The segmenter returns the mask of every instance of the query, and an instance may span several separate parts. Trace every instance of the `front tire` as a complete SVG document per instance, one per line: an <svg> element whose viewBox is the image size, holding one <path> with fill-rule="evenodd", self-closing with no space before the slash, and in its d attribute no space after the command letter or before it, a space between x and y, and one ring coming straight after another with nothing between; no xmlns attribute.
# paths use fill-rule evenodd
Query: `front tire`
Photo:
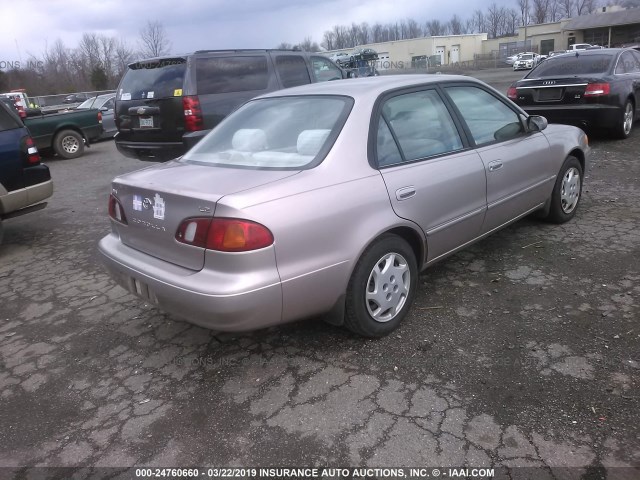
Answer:
<svg viewBox="0 0 640 480"><path fill-rule="evenodd" d="M67 159L71 159L79 157L84 153L84 141L82 136L77 132L73 130L63 130L55 136L53 147L55 152L61 157Z"/></svg>
<svg viewBox="0 0 640 480"><path fill-rule="evenodd" d="M583 182L583 171L582 166L577 158L573 156L568 156L560 170L551 196L549 213L546 219L554 223L564 223L573 218L580 202Z"/></svg>
<svg viewBox="0 0 640 480"><path fill-rule="evenodd" d="M345 326L353 332L366 337L382 337L397 328L408 312L414 299L418 278L417 262L414 252L405 240L395 235L385 234L367 248L356 265L347 289L345 320Z"/></svg>
<svg viewBox="0 0 640 480"><path fill-rule="evenodd" d="M613 131L614 137L620 139L626 139L630 134L633 127L634 119L634 105L632 101L628 98L623 109L620 117Z"/></svg>

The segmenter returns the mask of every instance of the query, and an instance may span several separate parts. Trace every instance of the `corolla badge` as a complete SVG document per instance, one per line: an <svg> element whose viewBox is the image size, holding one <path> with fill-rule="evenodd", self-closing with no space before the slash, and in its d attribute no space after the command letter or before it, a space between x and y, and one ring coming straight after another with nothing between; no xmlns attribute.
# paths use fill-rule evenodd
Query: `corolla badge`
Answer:
<svg viewBox="0 0 640 480"><path fill-rule="evenodd" d="M140 107L139 109L138 107L137 114L141 115L145 113L146 111L147 110L143 107Z"/></svg>

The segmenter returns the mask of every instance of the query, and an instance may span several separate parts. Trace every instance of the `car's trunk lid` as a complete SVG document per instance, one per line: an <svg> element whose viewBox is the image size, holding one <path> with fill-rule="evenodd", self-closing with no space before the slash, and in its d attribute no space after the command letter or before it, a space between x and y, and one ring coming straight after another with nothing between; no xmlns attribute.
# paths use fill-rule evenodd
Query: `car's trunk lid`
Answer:
<svg viewBox="0 0 640 480"><path fill-rule="evenodd" d="M180 266L194 270L202 270L204 263L204 249L179 242L174 238L179 226L185 219L195 217L213 217L217 202L224 196L260 186L294 175L297 171L250 170L197 165L178 162L169 162L116 178L113 183L113 192L123 208L128 225L124 225L114 222L115 227L123 243L137 250Z"/></svg>
<svg viewBox="0 0 640 480"><path fill-rule="evenodd" d="M583 104L589 101L589 97L585 97L585 91L589 83L597 83L602 80L580 77L553 77L549 78L527 79L521 81L517 86L517 103L523 105L551 105L555 104L578 105Z"/></svg>

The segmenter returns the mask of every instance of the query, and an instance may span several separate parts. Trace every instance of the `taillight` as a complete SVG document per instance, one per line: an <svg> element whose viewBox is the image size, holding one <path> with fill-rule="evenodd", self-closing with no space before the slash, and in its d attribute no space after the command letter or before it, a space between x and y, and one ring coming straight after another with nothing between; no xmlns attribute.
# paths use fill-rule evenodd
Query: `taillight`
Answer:
<svg viewBox="0 0 640 480"><path fill-rule="evenodd" d="M267 247L273 244L274 239L272 233L264 226L258 223L246 220L226 218L190 218L183 221L176 233L176 240L183 243L207 249L228 252L242 252L255 250Z"/></svg>
<svg viewBox="0 0 640 480"><path fill-rule="evenodd" d="M188 131L198 131L203 129L203 121L202 112L198 96L183 96L182 98L184 114L185 129Z"/></svg>
<svg viewBox="0 0 640 480"><path fill-rule="evenodd" d="M112 194L111 194L109 198L109 216L120 223L127 225L127 220L122 206L118 199Z"/></svg>
<svg viewBox="0 0 640 480"><path fill-rule="evenodd" d="M102 123L103 118L102 113L103 112L98 111L97 115L98 121L98 123Z"/></svg>
<svg viewBox="0 0 640 480"><path fill-rule="evenodd" d="M517 97L517 88L513 86L512 86L508 88L507 93L507 97L513 100L515 100Z"/></svg>
<svg viewBox="0 0 640 480"><path fill-rule="evenodd" d="M21 141L21 149L22 153L23 161L25 165L36 165L40 163L41 159L39 153L35 144L33 140L30 136L24 136Z"/></svg>
<svg viewBox="0 0 640 480"><path fill-rule="evenodd" d="M586 90L585 88L584 96L602 96L610 94L610 83L592 83L587 85Z"/></svg>

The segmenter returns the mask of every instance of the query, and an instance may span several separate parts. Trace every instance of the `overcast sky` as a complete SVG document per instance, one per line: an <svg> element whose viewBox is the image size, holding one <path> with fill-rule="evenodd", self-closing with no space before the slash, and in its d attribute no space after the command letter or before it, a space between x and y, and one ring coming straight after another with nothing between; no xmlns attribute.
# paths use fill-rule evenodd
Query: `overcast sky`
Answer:
<svg viewBox="0 0 640 480"><path fill-rule="evenodd" d="M150 2L138 0L19 0L0 0L0 61L27 60L30 54L38 56L59 37L69 47L75 48L83 32L94 32L124 38L137 48L139 30L149 20L158 20L164 24L172 44L172 53L184 53L199 49L247 48L275 48L280 42L298 43L308 36L320 44L324 32L337 24L388 22L409 18L422 22L429 19L449 20L455 12L464 20L470 17L474 9L486 10L490 2L478 0L271 0L208 1L204 0L157 0ZM495 0L498 5L517 7L517 0Z"/></svg>

